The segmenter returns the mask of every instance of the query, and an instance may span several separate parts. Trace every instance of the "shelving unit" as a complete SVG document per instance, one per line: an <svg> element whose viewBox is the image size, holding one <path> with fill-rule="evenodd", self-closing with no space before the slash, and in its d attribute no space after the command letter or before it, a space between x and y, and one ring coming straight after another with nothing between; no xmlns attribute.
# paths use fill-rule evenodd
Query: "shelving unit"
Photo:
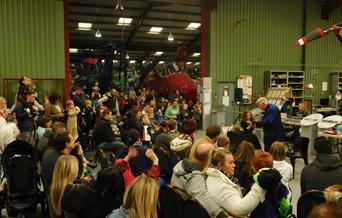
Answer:
<svg viewBox="0 0 342 218"><path fill-rule="evenodd" d="M336 102L334 96L336 95L337 91L340 91L342 94L342 72L334 72L330 73L329 91L329 96L330 94L333 98L330 100L329 105L333 107L337 106L336 105Z"/></svg>
<svg viewBox="0 0 342 218"><path fill-rule="evenodd" d="M281 88L286 87L291 88L290 95L290 97L294 99L295 102L294 107L298 107L298 104L303 102L304 100L304 75L305 75L304 71L277 71L273 70L275 71L266 71L264 77L264 81L265 93L267 92L268 88L272 87L276 87ZM342 77L341 78L341 90L342 88ZM341 76L342 76L342 72L341 71Z"/></svg>

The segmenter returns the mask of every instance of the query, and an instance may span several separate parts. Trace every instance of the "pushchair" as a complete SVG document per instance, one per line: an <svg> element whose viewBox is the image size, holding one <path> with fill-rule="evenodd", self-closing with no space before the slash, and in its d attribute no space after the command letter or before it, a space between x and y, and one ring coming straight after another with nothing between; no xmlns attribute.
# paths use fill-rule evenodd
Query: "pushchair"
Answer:
<svg viewBox="0 0 342 218"><path fill-rule="evenodd" d="M6 180L3 193L3 200L9 216L25 217L26 214L32 214L36 212L37 203L41 203L43 213L45 211L46 199L44 194L39 189L39 185L40 181L37 172L37 167L39 156L37 149L27 142L22 140L17 140L7 145L1 156L1 164L3 171L2 181L5 177Z"/></svg>

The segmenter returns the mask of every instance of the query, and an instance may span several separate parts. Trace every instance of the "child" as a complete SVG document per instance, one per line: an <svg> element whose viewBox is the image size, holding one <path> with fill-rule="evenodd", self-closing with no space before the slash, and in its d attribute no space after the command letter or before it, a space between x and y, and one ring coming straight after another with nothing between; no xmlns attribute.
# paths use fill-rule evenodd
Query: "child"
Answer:
<svg viewBox="0 0 342 218"><path fill-rule="evenodd" d="M30 86L32 81L31 80L29 77L21 77L19 80L17 95L17 99L18 101L22 101L25 100L26 96L26 94L29 90L29 86Z"/></svg>
<svg viewBox="0 0 342 218"><path fill-rule="evenodd" d="M288 197L289 192L287 188L281 182L281 176L279 172L275 169L273 169L273 158L271 154L263 151L255 152L252 162L253 167L257 173L253 177L256 183L257 183L263 188L267 190L266 196L264 201L257 206L251 214L249 218L283 218L292 213L292 206L289 198Z"/></svg>
<svg viewBox="0 0 342 218"><path fill-rule="evenodd" d="M255 127L255 122L251 112L249 111L245 111L243 114L242 119L240 124L244 131L249 132L247 133L252 133Z"/></svg>
<svg viewBox="0 0 342 218"><path fill-rule="evenodd" d="M6 119L9 115L9 109L7 107L7 102L5 98L1 96L0 97L0 117L2 117Z"/></svg>
<svg viewBox="0 0 342 218"><path fill-rule="evenodd" d="M218 139L217 143L218 147L222 147L225 148L226 151L229 151L230 150L229 145L230 145L230 141L229 137L228 137L224 135L225 136L220 136Z"/></svg>
<svg viewBox="0 0 342 218"><path fill-rule="evenodd" d="M66 109L68 117L67 120L67 130L71 135L74 140L75 140L78 138L77 121L77 115L80 111L80 109L79 108L74 106L74 102L71 100L67 100L66 103L67 108Z"/></svg>
<svg viewBox="0 0 342 218"><path fill-rule="evenodd" d="M253 133L255 126L255 121L250 111L245 111L243 114L240 124L243 130L248 138L248 141L252 142L255 148L255 149L260 150L261 148L261 146L259 140L255 134Z"/></svg>

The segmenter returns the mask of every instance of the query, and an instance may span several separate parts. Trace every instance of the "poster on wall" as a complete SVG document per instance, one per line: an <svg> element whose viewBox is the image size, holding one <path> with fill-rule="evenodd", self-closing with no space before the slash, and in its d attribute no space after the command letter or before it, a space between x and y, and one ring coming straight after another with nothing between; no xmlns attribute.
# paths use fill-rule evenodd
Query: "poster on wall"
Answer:
<svg viewBox="0 0 342 218"><path fill-rule="evenodd" d="M239 75L237 79L237 88L242 88L243 92L242 94L243 98L242 100L242 104L251 104L252 102L252 76L248 75Z"/></svg>

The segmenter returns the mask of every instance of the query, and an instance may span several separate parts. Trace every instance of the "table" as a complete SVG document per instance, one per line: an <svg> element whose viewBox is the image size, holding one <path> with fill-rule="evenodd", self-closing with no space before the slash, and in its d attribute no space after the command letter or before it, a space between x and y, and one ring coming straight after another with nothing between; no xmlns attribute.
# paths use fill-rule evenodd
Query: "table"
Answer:
<svg viewBox="0 0 342 218"><path fill-rule="evenodd" d="M324 115L324 117L328 115L332 115L337 113L337 109L335 108L327 107L323 107L325 108L319 108L315 110L317 112L315 113L320 113Z"/></svg>
<svg viewBox="0 0 342 218"><path fill-rule="evenodd" d="M300 119L292 118L282 118L282 120L283 124L290 125L298 126L302 125L300 123L301 119L299 118Z"/></svg>
<svg viewBox="0 0 342 218"><path fill-rule="evenodd" d="M340 135L332 133L323 132L319 132L318 134L319 136L323 136L329 138L333 138L337 140L337 142L338 143L334 144L334 147L337 151L341 159L342 157L342 135Z"/></svg>

